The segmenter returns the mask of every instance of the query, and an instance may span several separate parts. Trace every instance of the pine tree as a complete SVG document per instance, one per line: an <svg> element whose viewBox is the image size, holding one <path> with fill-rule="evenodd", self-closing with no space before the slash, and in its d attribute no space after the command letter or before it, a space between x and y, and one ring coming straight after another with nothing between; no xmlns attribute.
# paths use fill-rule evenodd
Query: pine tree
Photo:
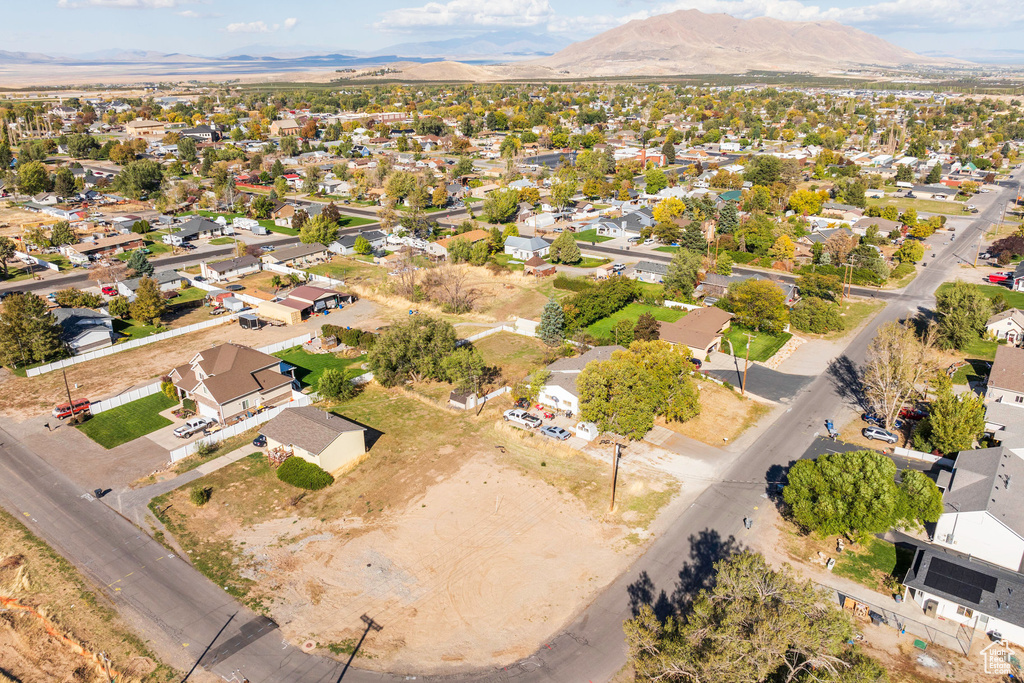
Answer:
<svg viewBox="0 0 1024 683"><path fill-rule="evenodd" d="M640 315L634 328L634 339L640 341L653 341L660 338L660 323L650 312L646 312Z"/></svg>
<svg viewBox="0 0 1024 683"><path fill-rule="evenodd" d="M670 165L675 163L675 147L671 140L672 139L667 139L661 149L666 158L666 164Z"/></svg>
<svg viewBox="0 0 1024 683"><path fill-rule="evenodd" d="M18 364L42 361L66 355L66 347L60 339L61 329L48 309L43 299L31 293L9 295L4 301L3 309L0 313L0 363L12 366Z"/></svg>
<svg viewBox="0 0 1024 683"><path fill-rule="evenodd" d="M932 184L939 183L942 178L942 173L941 164L936 163L931 169L926 176L925 181L928 184Z"/></svg>
<svg viewBox="0 0 1024 683"><path fill-rule="evenodd" d="M134 277L140 277L152 275L154 271L153 265L149 262L146 254L140 250L136 250L131 253L125 265L131 270Z"/></svg>
<svg viewBox="0 0 1024 683"><path fill-rule="evenodd" d="M737 206L735 202L727 202L722 208L719 213L718 223L717 227L720 234L730 234L737 228L739 223Z"/></svg>
<svg viewBox="0 0 1024 683"><path fill-rule="evenodd" d="M545 344L551 346L555 346L559 344L563 341L564 327L564 314L561 305L553 299L550 299L543 309L540 325L538 329L538 334Z"/></svg>

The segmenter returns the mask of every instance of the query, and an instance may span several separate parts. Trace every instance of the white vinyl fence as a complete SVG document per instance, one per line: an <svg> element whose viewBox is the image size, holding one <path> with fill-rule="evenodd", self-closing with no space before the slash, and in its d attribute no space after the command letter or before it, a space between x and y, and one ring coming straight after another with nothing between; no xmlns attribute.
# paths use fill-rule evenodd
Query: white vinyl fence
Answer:
<svg viewBox="0 0 1024 683"><path fill-rule="evenodd" d="M315 400L312 395L299 394L296 392L292 401L286 404L269 409L254 416L228 426L216 432L170 452L170 461L175 462L196 452L200 444L206 444L213 445L229 438L235 436L272 419L288 408L305 406L309 405Z"/></svg>
<svg viewBox="0 0 1024 683"><path fill-rule="evenodd" d="M264 263L263 269L282 274L294 274L299 277L306 280L310 283L316 283L331 286L344 286L344 281L335 279L328 276L312 273L280 264Z"/></svg>
<svg viewBox="0 0 1024 683"><path fill-rule="evenodd" d="M286 349L303 344L312 340L315 336L310 333L306 334L259 348L258 351L267 354L272 354L280 351Z"/></svg>
<svg viewBox="0 0 1024 683"><path fill-rule="evenodd" d="M186 334L234 321L238 314L233 313L227 315L219 316L210 320L175 329L88 352L65 359L37 367L28 369L26 373L28 377L32 377L85 362L119 353L127 350L173 338Z"/></svg>
<svg viewBox="0 0 1024 683"><path fill-rule="evenodd" d="M951 459L911 449L900 447L893 447L893 454L896 455L931 463L943 466L952 467L955 462Z"/></svg>
<svg viewBox="0 0 1024 683"><path fill-rule="evenodd" d="M160 392L160 381L134 389L104 400L91 403L90 412L95 415L111 409L125 404Z"/></svg>
<svg viewBox="0 0 1024 683"><path fill-rule="evenodd" d="M208 292L222 290L225 288L206 282L198 282L192 279L194 275L178 271L178 274L188 279L193 286ZM230 295L238 299L251 306L258 306L262 300L247 294L239 292L229 292Z"/></svg>

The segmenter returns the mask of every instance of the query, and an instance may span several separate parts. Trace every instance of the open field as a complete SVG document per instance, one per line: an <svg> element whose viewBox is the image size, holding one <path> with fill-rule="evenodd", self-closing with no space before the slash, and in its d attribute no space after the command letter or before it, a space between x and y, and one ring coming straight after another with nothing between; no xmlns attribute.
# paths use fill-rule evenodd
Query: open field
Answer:
<svg viewBox="0 0 1024 683"><path fill-rule="evenodd" d="M615 313L590 325L586 330L596 338L613 338L615 325L622 320L628 320L634 323L645 313L650 313L660 322L674 322L685 316L686 310L676 309L634 302L629 304Z"/></svg>
<svg viewBox="0 0 1024 683"><path fill-rule="evenodd" d="M506 332L500 332L474 342L473 346L478 350L488 366L496 366L500 368L504 382L509 383L520 380L534 370L546 365L545 360L552 352L538 339Z"/></svg>
<svg viewBox="0 0 1024 683"><path fill-rule="evenodd" d="M155 500L153 505L199 568L249 604L272 615L291 642L315 641L323 654L345 655L361 634L360 614L373 614L387 628L367 638L357 660L361 667L439 672L452 665L499 666L528 655L625 567L640 547L634 540L673 496L674 486L662 480L631 473L620 481L621 500L614 514L607 513L608 466L500 422L500 402L479 415L453 414L401 390L385 390L372 385L354 399L336 407L337 412L370 427L368 458L323 491L303 493L279 481L264 457L256 454L194 482L213 489L211 503L197 509L188 502L188 486ZM543 614L544 618L503 620L508 614Z"/></svg>
<svg viewBox="0 0 1024 683"><path fill-rule="evenodd" d="M100 413L92 417L79 427L81 431L105 448L110 449L150 433L171 424L172 422L158 413L172 407L178 403L162 393L157 393Z"/></svg>
<svg viewBox="0 0 1024 683"><path fill-rule="evenodd" d="M901 213L910 207L920 213L954 215L970 215L964 211L965 204L958 201L915 199L887 197L883 199L867 199L868 206L895 206Z"/></svg>
<svg viewBox="0 0 1024 683"><path fill-rule="evenodd" d="M4 681L74 681L80 683L99 683L109 681L97 654L103 652L109 657L112 670L123 674L116 679L129 683L142 681L158 683L180 680L181 676L158 662L148 648L123 622L101 593L93 589L75 568L6 512L0 509L0 592L12 602L0 622L0 669ZM70 641L85 646L87 656L73 652L72 645L54 634L66 634ZM47 624L37 615L43 611L54 633L47 632ZM32 608L33 612L18 610L15 604Z"/></svg>

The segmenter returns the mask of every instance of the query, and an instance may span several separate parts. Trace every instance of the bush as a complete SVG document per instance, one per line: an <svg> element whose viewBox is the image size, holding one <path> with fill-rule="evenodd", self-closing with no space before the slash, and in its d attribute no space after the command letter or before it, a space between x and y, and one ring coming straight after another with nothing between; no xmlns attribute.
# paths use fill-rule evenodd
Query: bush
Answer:
<svg viewBox="0 0 1024 683"><path fill-rule="evenodd" d="M162 393L172 400L177 401L178 396L177 391L172 381L168 379L162 379L160 386L161 393Z"/></svg>
<svg viewBox="0 0 1024 683"><path fill-rule="evenodd" d="M554 283L555 288L569 291L578 292L588 291L594 287L595 283L587 279L580 277L571 277L563 273L557 273Z"/></svg>
<svg viewBox="0 0 1024 683"><path fill-rule="evenodd" d="M185 398L187 399L183 399L182 404L183 409L196 413L197 409L196 400L189 398Z"/></svg>
<svg viewBox="0 0 1024 683"><path fill-rule="evenodd" d="M844 326L837 304L815 297L809 297L797 302L790 313L790 321L795 328L802 331L823 334L833 331L842 330Z"/></svg>
<svg viewBox="0 0 1024 683"><path fill-rule="evenodd" d="M344 372L335 368L328 368L324 370L319 379L317 389L319 395L323 398L335 400L345 400L351 398L355 393L355 386L345 376Z"/></svg>
<svg viewBox="0 0 1024 683"><path fill-rule="evenodd" d="M916 270L915 266L911 263L900 263L890 272L890 279L899 280L915 272Z"/></svg>
<svg viewBox="0 0 1024 683"><path fill-rule="evenodd" d="M212 495L212 487L205 487L197 485L191 488L189 494L190 502L197 507L201 507L209 501Z"/></svg>
<svg viewBox="0 0 1024 683"><path fill-rule="evenodd" d="M287 459L277 470L277 477L284 482L303 489L315 491L325 488L334 482L334 478L320 467L296 456Z"/></svg>
<svg viewBox="0 0 1024 683"><path fill-rule="evenodd" d="M196 450L194 453L197 457L204 458L211 456L215 452L216 448L213 444L206 442L201 442L197 444Z"/></svg>

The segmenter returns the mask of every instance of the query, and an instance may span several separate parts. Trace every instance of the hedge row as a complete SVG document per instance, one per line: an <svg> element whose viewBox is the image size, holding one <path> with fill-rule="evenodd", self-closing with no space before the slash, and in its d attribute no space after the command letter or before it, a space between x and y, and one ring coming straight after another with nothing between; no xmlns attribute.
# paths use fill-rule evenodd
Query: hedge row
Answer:
<svg viewBox="0 0 1024 683"><path fill-rule="evenodd" d="M334 336L340 343L350 347L365 350L371 349L375 343L377 335L370 332L360 330L356 328L349 328L328 324L324 324L321 328L321 333L323 337Z"/></svg>

